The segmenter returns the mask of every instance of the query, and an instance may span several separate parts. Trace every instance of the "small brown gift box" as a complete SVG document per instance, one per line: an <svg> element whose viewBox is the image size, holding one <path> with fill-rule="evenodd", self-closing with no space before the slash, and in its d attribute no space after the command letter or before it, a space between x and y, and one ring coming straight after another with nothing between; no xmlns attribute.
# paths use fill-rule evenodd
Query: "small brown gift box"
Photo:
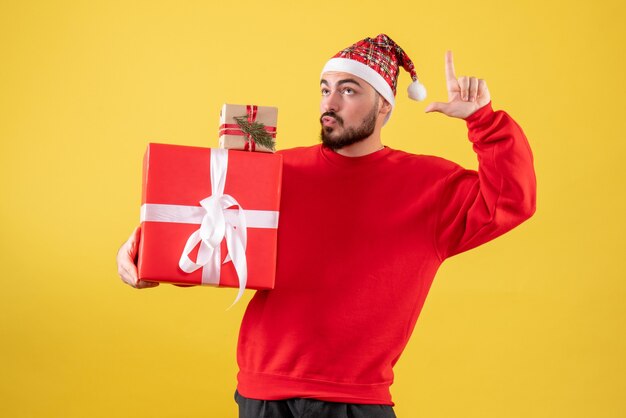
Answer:
<svg viewBox="0 0 626 418"><path fill-rule="evenodd" d="M264 125L265 130L274 140L276 136L276 129L278 108L274 107L250 105L240 105L224 104L220 116L219 141L219 147L227 149L274 153L273 149L257 143L247 134L243 131L235 119L235 117L244 117L249 123L258 122Z"/></svg>

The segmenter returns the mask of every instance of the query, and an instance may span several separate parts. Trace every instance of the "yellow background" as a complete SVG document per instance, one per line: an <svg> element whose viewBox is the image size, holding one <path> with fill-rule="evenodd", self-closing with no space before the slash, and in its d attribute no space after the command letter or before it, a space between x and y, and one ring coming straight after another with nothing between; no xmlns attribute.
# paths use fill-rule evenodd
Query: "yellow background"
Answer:
<svg viewBox="0 0 626 418"><path fill-rule="evenodd" d="M525 129L535 154L539 188L537 213L530 221L498 240L446 262L437 277L410 344L398 364L392 389L398 417L626 417L626 370L624 236L626 231L623 164L625 157L624 3L620 1L568 2L538 1L518 2L486 1L396 2L362 1L329 2L205 1L55 1L1 2L0 9L0 216L0 260L2 283L0 294L0 417L234 417L237 329L248 298L226 313L237 291L233 289L159 287L139 292L123 284L116 274L115 252L138 222L142 156L148 141L215 147L221 103L253 103L279 106L279 148L315 144L318 140L318 75L327 58L361 38L386 32L408 52L429 92L429 100L445 100L444 55L447 48L454 51L457 75L474 75L487 79L495 108L507 110ZM473 168L477 165L462 121L423 112L425 105L405 98L408 78L404 72L399 81L398 105L383 137L385 144L417 153L436 154Z"/></svg>

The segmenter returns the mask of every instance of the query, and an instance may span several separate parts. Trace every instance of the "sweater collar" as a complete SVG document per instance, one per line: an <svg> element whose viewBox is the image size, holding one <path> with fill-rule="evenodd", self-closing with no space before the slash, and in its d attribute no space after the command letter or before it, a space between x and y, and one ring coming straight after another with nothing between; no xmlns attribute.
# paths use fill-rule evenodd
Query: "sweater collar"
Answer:
<svg viewBox="0 0 626 418"><path fill-rule="evenodd" d="M325 159L334 164L349 166L356 166L370 163L381 159L388 155L391 151L390 147L385 146L381 149L372 153L363 156L355 157L349 157L339 154L323 145L320 145L320 151Z"/></svg>

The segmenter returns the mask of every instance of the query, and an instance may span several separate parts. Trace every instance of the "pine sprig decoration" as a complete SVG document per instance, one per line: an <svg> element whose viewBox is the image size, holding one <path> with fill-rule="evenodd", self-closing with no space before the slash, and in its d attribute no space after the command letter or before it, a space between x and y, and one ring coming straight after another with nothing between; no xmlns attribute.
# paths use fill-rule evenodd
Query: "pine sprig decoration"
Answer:
<svg viewBox="0 0 626 418"><path fill-rule="evenodd" d="M255 121L249 123L247 114L242 116L234 116L233 118L242 131L246 134L257 144L264 147L275 151L275 142L270 133L265 130L265 124Z"/></svg>

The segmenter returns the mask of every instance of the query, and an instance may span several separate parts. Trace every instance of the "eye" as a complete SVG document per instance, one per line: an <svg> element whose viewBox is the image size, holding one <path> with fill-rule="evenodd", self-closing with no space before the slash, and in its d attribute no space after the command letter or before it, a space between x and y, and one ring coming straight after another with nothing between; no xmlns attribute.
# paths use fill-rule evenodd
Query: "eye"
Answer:
<svg viewBox="0 0 626 418"><path fill-rule="evenodd" d="M351 95L355 93L355 92L352 88L346 87L347 88L343 89L342 93L346 95Z"/></svg>
<svg viewBox="0 0 626 418"><path fill-rule="evenodd" d="M321 92L322 96L327 96L329 94L329 90L325 88L321 89Z"/></svg>

